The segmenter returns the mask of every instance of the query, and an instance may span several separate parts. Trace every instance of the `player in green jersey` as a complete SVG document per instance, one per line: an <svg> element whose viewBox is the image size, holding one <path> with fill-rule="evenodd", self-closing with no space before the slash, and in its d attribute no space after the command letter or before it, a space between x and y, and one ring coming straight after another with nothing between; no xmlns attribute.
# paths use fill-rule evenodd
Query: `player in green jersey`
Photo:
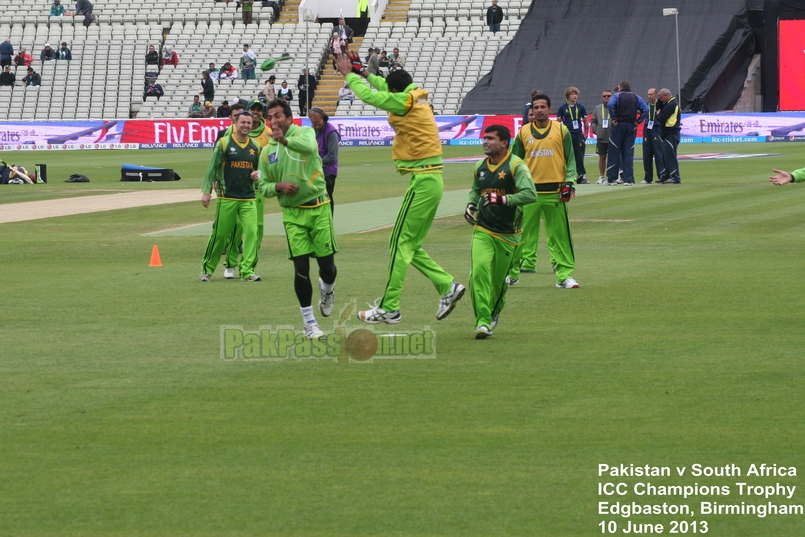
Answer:
<svg viewBox="0 0 805 537"><path fill-rule="evenodd" d="M511 135L509 129L500 125L491 125L484 130L483 148L487 158L479 162L475 168L474 178L464 219L475 226L472 242L472 267L470 277L470 292L476 319L475 337L480 340L491 336L506 301L506 277L513 265L521 230L522 210L520 206L536 202L536 193L529 169L521 159L508 152Z"/></svg>
<svg viewBox="0 0 805 537"><path fill-rule="evenodd" d="M250 138L261 147L267 145L271 135L271 129L266 124L264 119L265 111L265 106L260 100L252 100L248 104L246 109L252 114L252 128L249 134ZM243 230L236 225L232 235L226 246L226 255L224 277L230 279L235 277L234 267L238 266L237 259L238 248L242 243ZM264 213L265 199L258 189L255 193L255 205L257 212L257 252L254 264L255 268L259 258L259 254L264 232ZM230 133L234 127L230 127L226 133Z"/></svg>
<svg viewBox="0 0 805 537"><path fill-rule="evenodd" d="M319 268L320 311L325 318L330 315L334 306L334 290L337 271L334 258L337 248L333 227L332 215L314 130L309 127L298 127L293 122L293 115L289 104L286 100L275 99L268 104L268 118L271 124L272 139L261 151L258 168L261 173L259 188L265 197L276 197L282 209L289 259L293 260L295 271L294 287L305 324L305 334L312 339L322 339L326 337L316 321L312 305L312 285L310 279L310 257L316 257Z"/></svg>
<svg viewBox="0 0 805 537"><path fill-rule="evenodd" d="M257 216L254 184L260 175L255 171L261 148L248 136L253 124L251 114L242 110L237 117L235 128L231 135L226 135L217 141L203 186L201 203L206 209L209 205L213 183L217 181L216 193L217 197L216 212L211 235L202 262L202 272L199 281L208 281L220 260L222 250L227 241L231 239L236 224L240 226L244 233L243 250L243 259L241 263L241 279L248 281L260 281L260 277L254 273L257 245Z"/></svg>
<svg viewBox="0 0 805 537"><path fill-rule="evenodd" d="M563 124L550 120L551 102L546 94L537 94L532 99L535 121L522 127L514 141L511 152L524 160L530 170L537 194L537 203L524 207L523 234L517 257L522 257L524 264L526 259L535 259L539 232L539 218L541 214L545 224L547 240L557 279L556 287L567 289L578 288L579 284L570 276L576 266L566 202L575 196L573 184L576 178L575 157L570 133ZM510 274L511 279L519 278L519 266L514 266Z"/></svg>
<svg viewBox="0 0 805 537"><path fill-rule="evenodd" d="M435 215L443 193L443 179L442 148L438 130L433 113L428 104L428 92L416 86L410 74L403 70L394 71L386 78L366 73L358 57L354 62L345 54L339 54L336 65L351 89L362 101L388 112L388 121L396 133L391 153L398 172L403 175L410 173L411 179L389 240L390 254L387 283L383 297L369 310L359 311L358 316L362 321L373 324L382 323L399 323L401 319L399 306L403 283L409 265L413 266L430 279L441 297L436 315L437 321L445 318L464 294L465 288L428 256L422 247ZM376 91L367 87L361 77L366 78Z"/></svg>

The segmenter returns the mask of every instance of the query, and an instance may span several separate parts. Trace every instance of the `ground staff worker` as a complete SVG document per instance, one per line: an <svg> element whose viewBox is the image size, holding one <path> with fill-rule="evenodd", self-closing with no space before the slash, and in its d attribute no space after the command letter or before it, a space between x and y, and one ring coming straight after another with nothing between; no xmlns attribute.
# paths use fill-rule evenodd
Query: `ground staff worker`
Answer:
<svg viewBox="0 0 805 537"><path fill-rule="evenodd" d="M388 112L388 121L397 135L391 151L398 173L412 176L389 240L390 254L387 283L383 297L369 310L359 311L358 318L367 323L398 323L401 319L399 307L401 293L408 266L412 265L429 279L441 296L436 315L437 320L445 319L465 292L464 286L455 281L452 276L428 256L422 247L435 215L443 193L443 178L442 147L436 122L428 103L428 92L416 86L410 74L402 69L390 73L387 79L367 73L358 57L351 59L345 54L339 54L337 66L355 95L366 103ZM369 88L361 77L365 77L377 92Z"/></svg>
<svg viewBox="0 0 805 537"><path fill-rule="evenodd" d="M240 266L242 279L246 281L260 281L260 277L254 273L258 245L257 236L257 215L254 184L260 177L256 170L261 147L248 136L252 126L252 118L250 112L242 111L237 116L235 128L231 135L226 135L216 142L211 160L203 186L201 203L206 209L209 205L213 183L217 181L216 192L217 196L216 211L211 234L202 262L200 281L208 282L220 259L221 253L226 243L231 237L237 223L244 233L243 248L243 258Z"/></svg>
<svg viewBox="0 0 805 537"><path fill-rule="evenodd" d="M650 88L647 93L648 100L647 104L648 108L648 112L643 131L643 155L644 177L640 184L651 184L653 181L653 167L656 166L658 182L660 182L665 175L663 156L663 143L660 134L661 127L656 121L656 117L658 110L657 90L654 88Z"/></svg>
<svg viewBox="0 0 805 537"><path fill-rule="evenodd" d="M327 193L330 199L330 211L334 213L333 191L338 172L338 157L340 136L337 129L329 123L329 116L324 110L318 107L312 107L308 115L316 135L319 155L322 160L323 171L326 185Z"/></svg>
<svg viewBox="0 0 805 537"><path fill-rule="evenodd" d="M520 158L510 154L508 150L511 137L509 129L500 125L491 125L484 130L483 148L487 158L477 163L464 219L474 226L471 251L472 265L470 277L470 292L476 319L475 339L484 339L492 335L492 330L497 326L500 313L505 305L507 285L506 278L514 262L516 250L521 234L522 206L536 202L536 194L530 171L527 166Z"/></svg>

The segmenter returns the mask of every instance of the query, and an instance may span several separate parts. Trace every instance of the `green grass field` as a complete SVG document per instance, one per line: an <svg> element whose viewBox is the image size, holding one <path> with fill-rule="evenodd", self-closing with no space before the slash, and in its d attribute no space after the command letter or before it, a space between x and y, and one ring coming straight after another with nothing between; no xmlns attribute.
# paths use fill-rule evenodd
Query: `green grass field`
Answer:
<svg viewBox="0 0 805 537"><path fill-rule="evenodd" d="M572 536L602 535L601 522L662 524L667 535L672 521L707 522L708 535L721 537L805 535L805 515L702 515L699 502L804 504L805 366L805 184L772 187L767 178L773 167L791 170L803 166L803 145L682 145L681 152L782 153L776 157L682 163L683 186L651 186L578 197L570 206L580 290L556 290L542 237L537 272L511 290L494 338L476 342L469 294L444 322L434 318L439 297L426 279L412 269L402 297L403 331L432 330L436 335L436 358L342 363L334 359L222 360L221 325L240 325L246 330L302 324L292 287L293 273L280 236L264 239L258 267L263 283L224 281L220 267L208 284L197 281L205 237L146 237L147 233L209 221L214 214L196 202L97 213L0 225L0 295L4 307L0 325L0 535L7 536ZM201 150L137 152L98 151L0 154L1 159L29 166L38 161L49 164L50 185L0 187L0 204L138 189L200 188L209 153ZM356 299L359 307L383 293L388 230L339 236L337 309ZM342 149L336 204L401 196L407 183L393 172L389 148ZM470 228L459 215L436 220L424 248L459 280L468 281ZM172 166L184 179L168 184L119 183L120 163ZM689 505L696 515L599 515L600 502ZM635 484L729 486L729 496L638 496L630 488ZM600 464L688 468L684 476L642 478L598 476ZM737 484L797 486L793 498L740 496ZM468 189L472 164L448 164L445 173L446 190ZM691 465L736 465L742 477L693 477ZM746 476L752 463L798 468L796 477ZM626 496L599 496L599 482L628 483ZM148 267L152 245L159 245L163 267ZM446 148L447 157L482 153L476 148ZM63 183L75 171L90 176L90 184Z"/></svg>

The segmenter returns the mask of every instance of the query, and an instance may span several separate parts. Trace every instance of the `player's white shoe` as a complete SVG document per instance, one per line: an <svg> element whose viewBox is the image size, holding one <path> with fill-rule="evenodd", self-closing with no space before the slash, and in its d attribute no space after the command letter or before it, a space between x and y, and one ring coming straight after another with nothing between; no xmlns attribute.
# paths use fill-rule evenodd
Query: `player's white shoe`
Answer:
<svg viewBox="0 0 805 537"><path fill-rule="evenodd" d="M398 324L401 320L401 315L399 310L390 312L384 310L378 306L376 301L375 305L369 304L372 307L368 310L363 310L358 312L358 318L366 323L373 324L385 323L390 324Z"/></svg>
<svg viewBox="0 0 805 537"><path fill-rule="evenodd" d="M475 339L485 339L493 335L492 330L488 327L484 325L480 325L475 331Z"/></svg>
<svg viewBox="0 0 805 537"><path fill-rule="evenodd" d="M520 282L520 280L516 278L506 277L506 285L510 287L518 285Z"/></svg>
<svg viewBox="0 0 805 537"><path fill-rule="evenodd" d="M440 320L444 318L454 309L456 304L462 297L465 291L465 287L456 281L452 282L450 290L440 298L440 304L436 316L437 320Z"/></svg>
<svg viewBox="0 0 805 537"><path fill-rule="evenodd" d="M599 176L598 180L597 180L596 184L604 184L606 181L607 183L607 178L604 176Z"/></svg>
<svg viewBox="0 0 805 537"><path fill-rule="evenodd" d="M204 282L206 282L210 280L211 275L206 273L202 273L199 277L199 281Z"/></svg>
<svg viewBox="0 0 805 537"><path fill-rule="evenodd" d="M559 283L557 283L556 286L558 288L570 289L575 288L579 288L579 284L572 278L568 278Z"/></svg>
<svg viewBox="0 0 805 537"><path fill-rule="evenodd" d="M492 318L490 325L490 329L493 330L495 329L499 322L499 314Z"/></svg>
<svg viewBox="0 0 805 537"><path fill-rule="evenodd" d="M226 268L224 271L224 278L227 279L234 279L235 277L235 272L234 268Z"/></svg>
<svg viewBox="0 0 805 537"><path fill-rule="evenodd" d="M319 278L320 295L319 306L320 311L323 316L326 317L330 316L334 308L334 291L330 293L326 293L324 290L324 284L323 279Z"/></svg>
<svg viewBox="0 0 805 537"><path fill-rule="evenodd" d="M254 282L261 281L261 277L260 276L255 274L251 274L251 275L245 278L242 279L245 281L250 282Z"/></svg>
<svg viewBox="0 0 805 537"><path fill-rule="evenodd" d="M326 338L326 336L317 323L318 322L313 321L306 324L304 330L306 336L310 339L317 339L321 340Z"/></svg>

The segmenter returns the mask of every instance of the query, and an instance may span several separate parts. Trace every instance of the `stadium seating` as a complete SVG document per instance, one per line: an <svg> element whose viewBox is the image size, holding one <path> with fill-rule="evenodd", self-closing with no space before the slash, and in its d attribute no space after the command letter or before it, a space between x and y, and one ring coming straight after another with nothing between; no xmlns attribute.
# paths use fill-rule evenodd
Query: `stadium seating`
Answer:
<svg viewBox="0 0 805 537"><path fill-rule="evenodd" d="M20 0L0 0L0 40L9 37L16 51L23 45L34 58L34 67L43 77L39 89L22 87L23 69L18 69L17 86L0 89L0 113L9 120L106 119L135 117L142 118L186 117L187 109L200 86L200 73L213 61L218 68L228 61L238 66L243 43L249 43L260 61L288 52L294 60L280 63L272 72L279 82L286 80L296 96L296 82L304 66L311 65L311 73L329 64L327 46L333 25L272 24L272 11L255 6L254 23L245 27L233 3L213 2L200 5L177 1L133 0L97 0L94 10L98 22L86 28L79 16L47 17L47 6ZM530 0L506 2L507 16L498 35L491 35L485 23L486 0L453 0L436 3L412 0L406 24L372 21L360 52L364 57L370 45L390 50L396 46L404 55L405 65L417 83L430 90L436 113L451 114L459 110L463 97L491 67L496 54L512 39ZM142 100L146 70L144 59L149 45L171 45L180 57L178 67L165 66L157 79L166 94L160 99ZM257 69L258 79L216 82L215 106L225 99L255 98L268 77ZM65 40L73 53L73 61L39 62L39 53L47 42L55 48ZM357 101L338 103L337 115L381 115L385 114Z"/></svg>

